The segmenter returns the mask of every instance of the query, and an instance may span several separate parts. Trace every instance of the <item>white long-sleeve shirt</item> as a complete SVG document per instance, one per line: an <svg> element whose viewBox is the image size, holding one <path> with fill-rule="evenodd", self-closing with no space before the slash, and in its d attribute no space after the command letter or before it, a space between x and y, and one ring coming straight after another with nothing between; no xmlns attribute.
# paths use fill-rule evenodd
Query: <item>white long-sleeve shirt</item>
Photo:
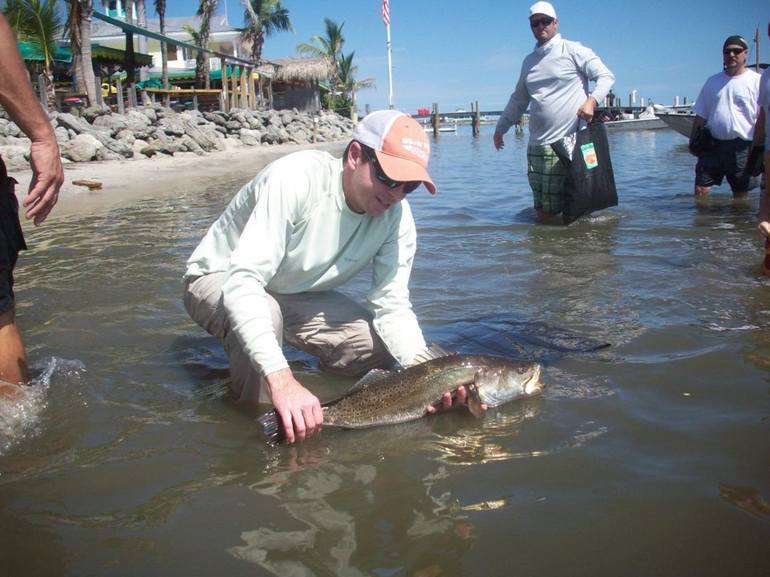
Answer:
<svg viewBox="0 0 770 577"><path fill-rule="evenodd" d="M374 318L374 328L392 355L403 365L408 365L426 344L410 303L408 284L416 248L416 230L409 204L404 200L377 217L354 213L347 205L342 185L343 161L324 152L311 150L293 153L271 163L237 193L221 216L210 228L187 262L186 278L226 271L227 277L222 288L224 306L236 334L253 362L266 374L289 366L273 333L265 289L282 295L335 289L373 262L373 278L367 301Z"/></svg>
<svg viewBox="0 0 770 577"><path fill-rule="evenodd" d="M496 130L504 134L519 120L529 105L530 109L529 124L530 144L543 145L551 144L577 131L578 119L577 112L589 95L588 81L595 81L595 87L590 94L600 104L614 83L615 77L592 50L577 42L562 39L561 34L557 34L542 46L537 46L524 60L516 87L497 123Z"/></svg>

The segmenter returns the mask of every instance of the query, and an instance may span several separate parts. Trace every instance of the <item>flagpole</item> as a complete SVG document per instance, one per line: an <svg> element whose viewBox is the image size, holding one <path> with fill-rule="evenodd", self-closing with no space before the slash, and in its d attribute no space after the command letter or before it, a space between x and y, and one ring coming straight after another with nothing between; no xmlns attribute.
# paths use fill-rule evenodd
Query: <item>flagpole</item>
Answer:
<svg viewBox="0 0 770 577"><path fill-rule="evenodd" d="M387 48L388 70L389 97L388 102L389 104L388 109L394 109L393 100L393 94L392 71L392 63L391 44L391 40L390 25L388 24L386 25L387 37Z"/></svg>
<svg viewBox="0 0 770 577"><path fill-rule="evenodd" d="M388 83L389 87L388 108L392 109L394 108L393 101L392 64L391 38L390 27L390 8L389 4L390 0L381 0L381 14L383 22L386 27L386 41L388 65Z"/></svg>

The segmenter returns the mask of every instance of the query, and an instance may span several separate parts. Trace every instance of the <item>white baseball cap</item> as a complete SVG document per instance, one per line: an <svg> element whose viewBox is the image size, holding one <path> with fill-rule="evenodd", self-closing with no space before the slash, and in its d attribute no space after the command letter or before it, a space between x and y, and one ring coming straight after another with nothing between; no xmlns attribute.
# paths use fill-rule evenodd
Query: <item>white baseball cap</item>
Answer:
<svg viewBox="0 0 770 577"><path fill-rule="evenodd" d="M529 9L529 18L537 14L542 14L550 17L556 19L557 17L555 10L551 3L543 1L539 1L532 5Z"/></svg>
<svg viewBox="0 0 770 577"><path fill-rule="evenodd" d="M372 148L382 169L389 178L399 182L412 182L421 181L431 193L435 194L436 188L427 170L430 154L430 144L424 130L419 123L405 113L394 110L379 110L366 115L358 124L351 138L371 148Z"/></svg>

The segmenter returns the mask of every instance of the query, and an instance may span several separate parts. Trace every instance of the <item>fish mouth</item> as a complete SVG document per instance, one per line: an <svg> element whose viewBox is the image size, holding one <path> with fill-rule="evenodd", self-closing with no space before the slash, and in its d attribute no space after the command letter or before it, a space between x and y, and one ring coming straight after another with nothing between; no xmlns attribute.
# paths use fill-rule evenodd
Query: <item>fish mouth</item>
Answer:
<svg viewBox="0 0 770 577"><path fill-rule="evenodd" d="M537 364L534 369L532 376L525 382L523 389L526 395L530 396L534 395L539 394L544 386L539 380L542 370L542 366L539 364Z"/></svg>

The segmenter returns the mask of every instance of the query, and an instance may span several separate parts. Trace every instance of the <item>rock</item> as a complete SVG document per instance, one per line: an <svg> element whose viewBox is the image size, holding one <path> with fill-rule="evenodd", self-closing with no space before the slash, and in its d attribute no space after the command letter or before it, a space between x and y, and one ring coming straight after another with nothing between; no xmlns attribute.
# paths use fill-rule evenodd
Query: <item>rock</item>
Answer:
<svg viewBox="0 0 770 577"><path fill-rule="evenodd" d="M111 114L109 108L97 105L85 108L80 112L80 116L88 122L93 124L99 117Z"/></svg>
<svg viewBox="0 0 770 577"><path fill-rule="evenodd" d="M119 114L112 114L108 115L102 115L97 117L93 122L93 126L103 127L110 130L110 135L113 136L122 130L128 127L128 120L126 116Z"/></svg>
<svg viewBox="0 0 770 577"><path fill-rule="evenodd" d="M7 169L10 171L22 170L29 169L29 163L28 159L29 151L28 147L13 145L4 145L0 147L0 155L2 157Z"/></svg>
<svg viewBox="0 0 770 577"><path fill-rule="evenodd" d="M158 111L162 109L162 106L154 107L144 106L138 108L129 110L129 114L134 113L132 116L136 115L140 115L146 117L148 121L148 124L152 123L156 123L158 119Z"/></svg>
<svg viewBox="0 0 770 577"><path fill-rule="evenodd" d="M70 136L69 131L65 128L61 126L57 126L55 129L55 133L57 141L60 144L66 142L70 140Z"/></svg>
<svg viewBox="0 0 770 577"><path fill-rule="evenodd" d="M96 155L96 160L103 160L101 161L110 160L121 160L127 155L122 155L115 152L106 147L102 147L97 150ZM129 156L134 155L132 150Z"/></svg>
<svg viewBox="0 0 770 577"><path fill-rule="evenodd" d="M123 142L129 146L133 147L133 143L138 139L135 133L128 129L123 129L115 135L115 139L119 141Z"/></svg>
<svg viewBox="0 0 770 577"><path fill-rule="evenodd" d="M183 148L190 151L200 156L204 155L205 153L204 149L192 138L186 134L181 138L181 144L185 147Z"/></svg>
<svg viewBox="0 0 770 577"><path fill-rule="evenodd" d="M261 131L253 130L246 128L242 128L239 133L240 139L243 145L253 146L261 144L263 135Z"/></svg>
<svg viewBox="0 0 770 577"><path fill-rule="evenodd" d="M98 151L105 146L91 134L79 134L72 139L61 146L61 152L63 156L75 162L84 162L92 160L96 157Z"/></svg>
<svg viewBox="0 0 770 577"><path fill-rule="evenodd" d="M176 117L168 116L163 117L159 120L158 125L168 136L181 137L185 135L186 129L185 125L179 115L174 116Z"/></svg>
<svg viewBox="0 0 770 577"><path fill-rule="evenodd" d="M296 109L279 111L234 108L228 113L221 111L208 112L186 111L179 113L158 104L129 109L122 116L100 107L87 108L78 114L53 112L49 114L63 158L68 161L83 162L95 159L122 158L139 158L160 154L170 155L183 153L201 155L213 150L228 150L244 146L256 146L269 144L324 142L349 138L353 130L353 122L334 113L300 113ZM29 141L0 108L0 145L26 151L24 155L9 148L8 156L12 154L18 164L28 165Z"/></svg>
<svg viewBox="0 0 770 577"><path fill-rule="evenodd" d="M7 126L6 133L9 137L10 136L18 137L23 135L23 133L19 127L12 121L9 121Z"/></svg>
<svg viewBox="0 0 770 577"><path fill-rule="evenodd" d="M227 137L223 139L222 145L224 151L231 150L241 148L245 145L244 141L238 138Z"/></svg>
<svg viewBox="0 0 770 577"><path fill-rule="evenodd" d="M214 135L217 132L211 133L197 126L195 119L188 116L188 117L181 119L185 127L185 135L189 136L203 151L210 151L219 149L218 138Z"/></svg>
<svg viewBox="0 0 770 577"><path fill-rule="evenodd" d="M210 122L219 126L225 126L228 119L224 113L214 112L204 112L203 117Z"/></svg>
<svg viewBox="0 0 770 577"><path fill-rule="evenodd" d="M95 128L84 119L79 117L77 117L70 113L60 113L57 118L59 125L73 131L77 134L87 133L92 134L99 132L99 128ZM100 132L109 134L109 129L102 129Z"/></svg>
<svg viewBox="0 0 770 577"><path fill-rule="evenodd" d="M144 149L150 148L147 142L139 139L135 139L132 143L132 147L133 153L134 158L141 158L144 156L151 156L157 152L153 150L151 154L143 154Z"/></svg>

